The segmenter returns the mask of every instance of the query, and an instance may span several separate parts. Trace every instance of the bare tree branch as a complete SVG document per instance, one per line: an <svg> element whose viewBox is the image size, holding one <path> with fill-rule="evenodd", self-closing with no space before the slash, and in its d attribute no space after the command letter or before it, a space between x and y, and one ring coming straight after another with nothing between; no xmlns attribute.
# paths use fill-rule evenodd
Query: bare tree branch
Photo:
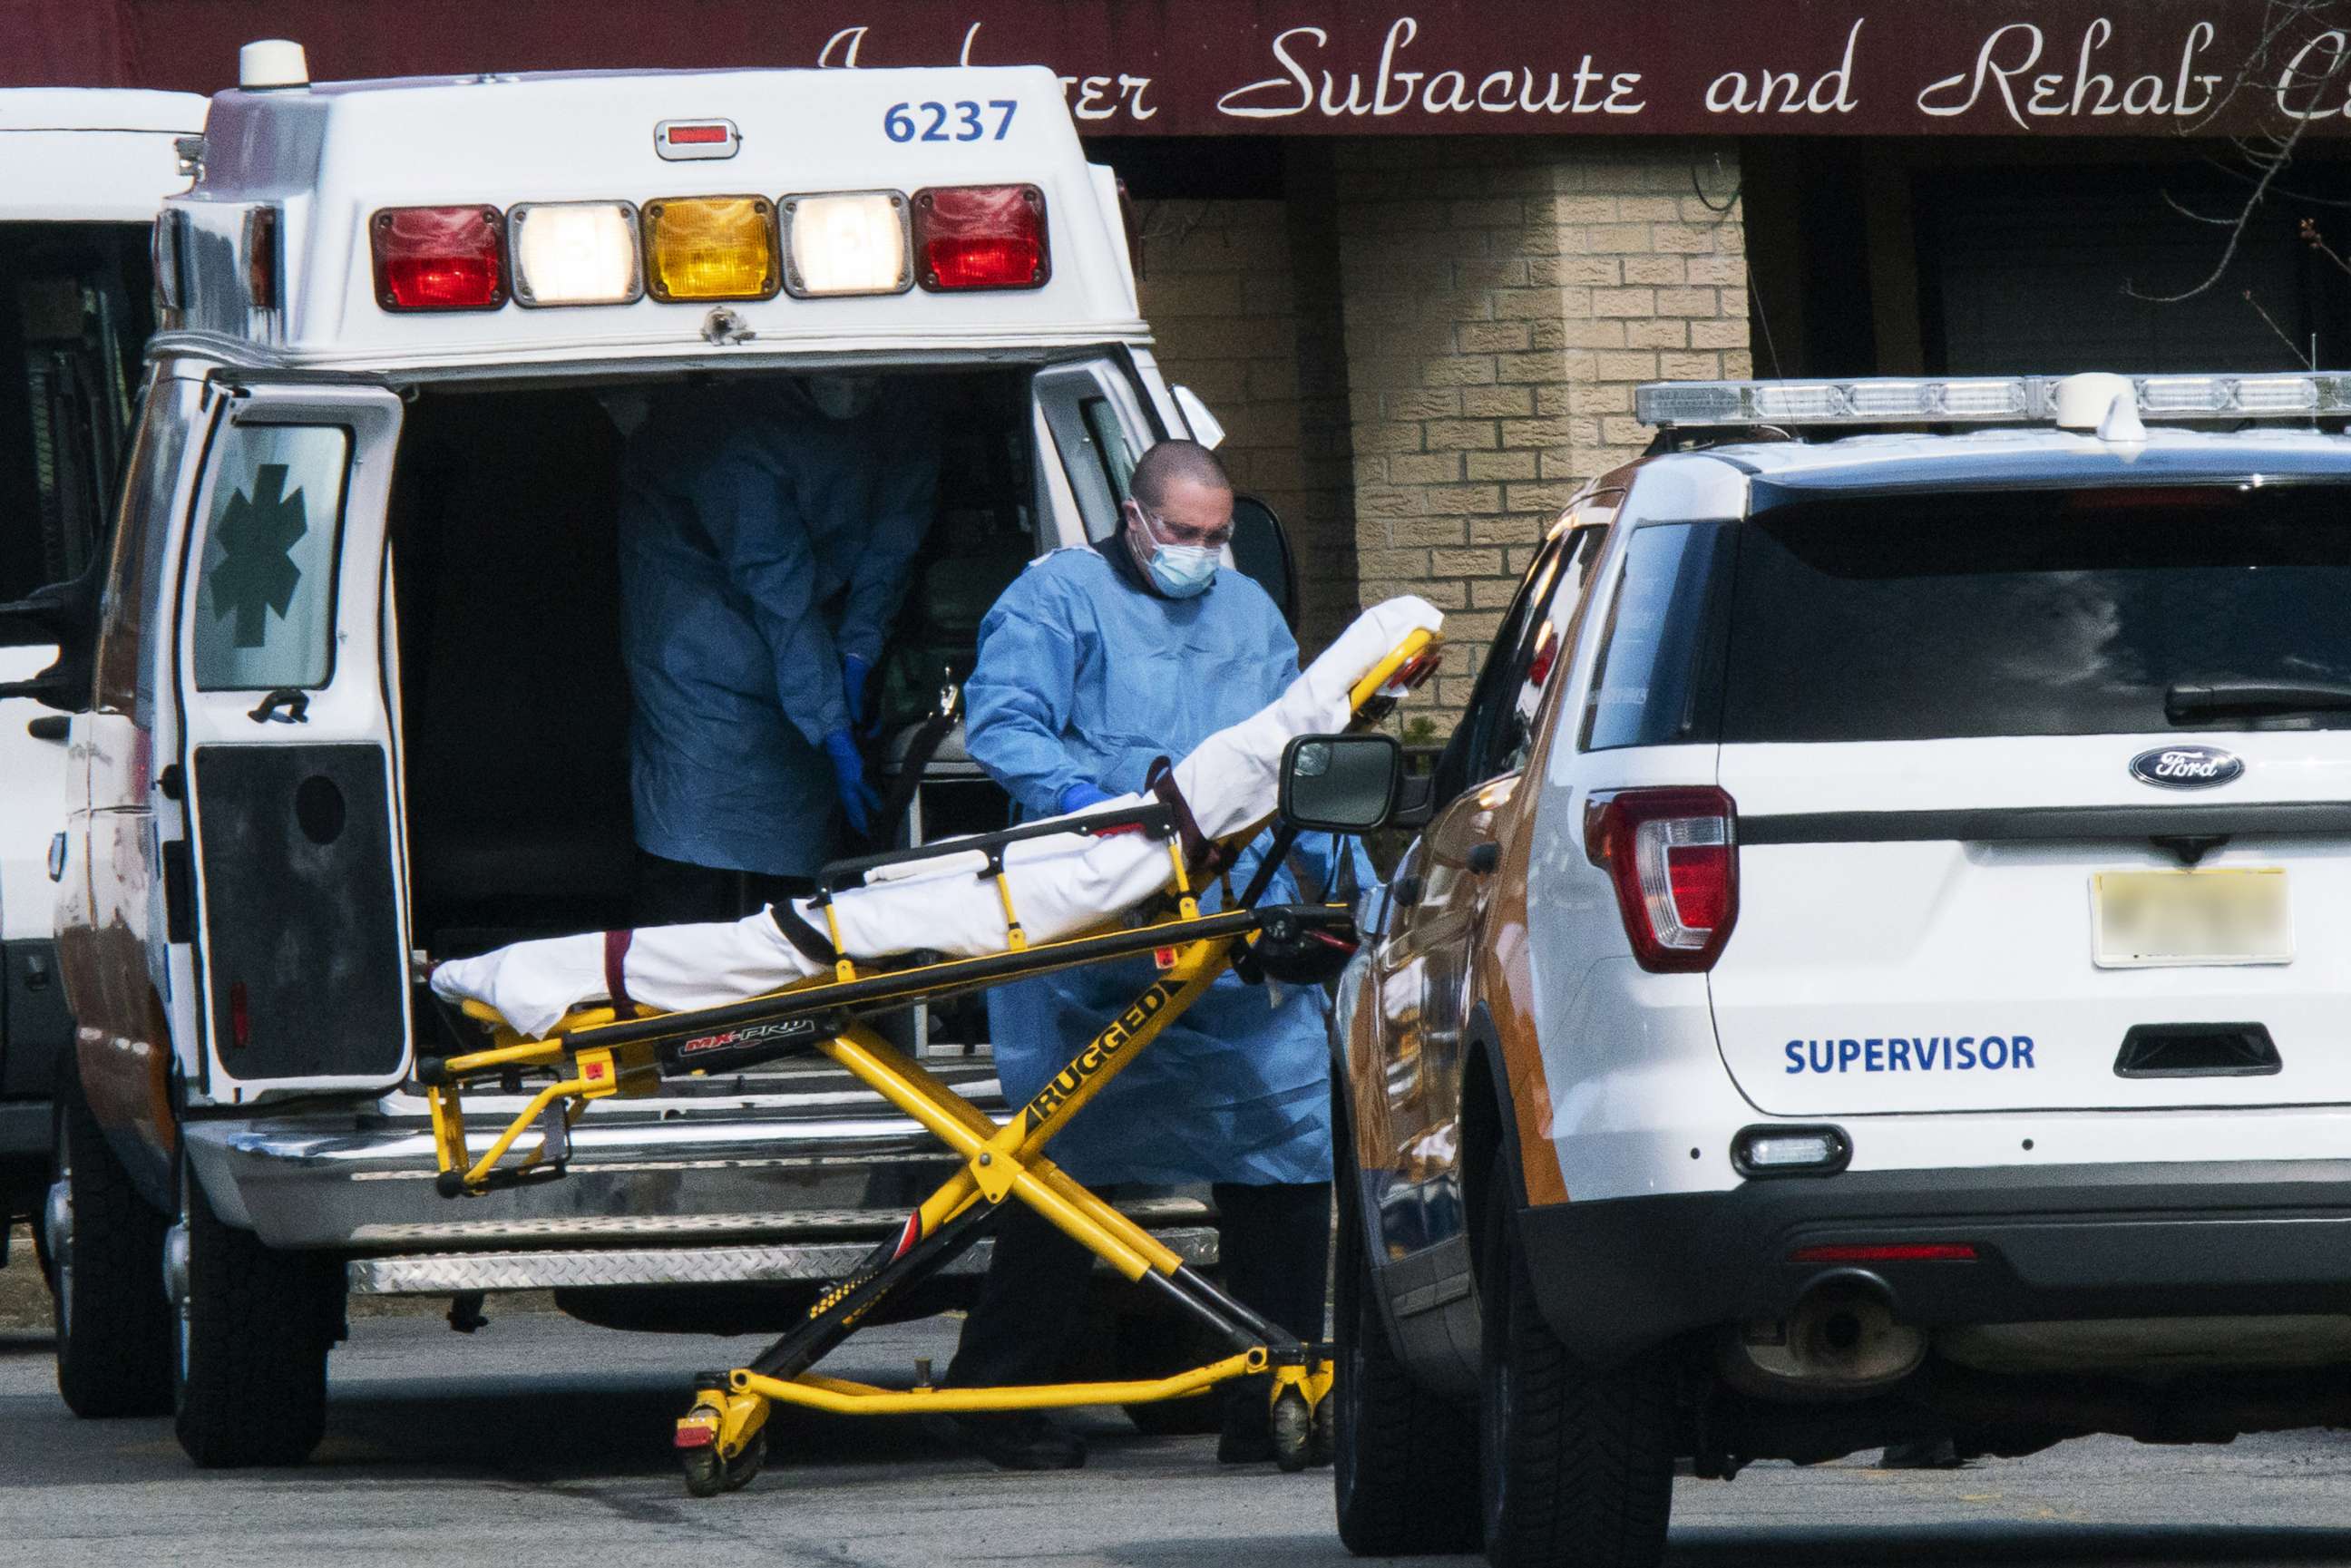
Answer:
<svg viewBox="0 0 2351 1568"><path fill-rule="evenodd" d="M2210 111L2182 131L2188 135L2210 123L2222 108L2248 90L2275 90L2283 110L2288 93L2322 94L2351 68L2351 46L2342 43L2351 5L2346 0L2268 0L2258 37ZM2235 164L2206 154L2204 161L2246 188L2231 215L2216 216L2191 209L2166 190L2161 200L2182 218L2229 232L2215 265L2197 282L2175 294L2150 293L2127 281L2124 290L2129 297L2155 303L2179 303L2199 297L2218 286L2234 263L2255 215L2273 199L2331 207L2351 208L2351 203L2298 191L2281 183L2281 176L2293 162L2311 120L2293 115L2285 131L2230 137ZM2323 69L2314 74L2302 67L2311 40L2331 32L2337 42ZM2302 39L2272 84L2269 76L2280 50ZM2303 239L2323 250L2325 246L2305 219Z"/></svg>
<svg viewBox="0 0 2351 1568"><path fill-rule="evenodd" d="M2297 362L2314 371L2317 368L2314 358L2294 343L2254 297L2249 288L2241 296L2274 334L2288 349Z"/></svg>

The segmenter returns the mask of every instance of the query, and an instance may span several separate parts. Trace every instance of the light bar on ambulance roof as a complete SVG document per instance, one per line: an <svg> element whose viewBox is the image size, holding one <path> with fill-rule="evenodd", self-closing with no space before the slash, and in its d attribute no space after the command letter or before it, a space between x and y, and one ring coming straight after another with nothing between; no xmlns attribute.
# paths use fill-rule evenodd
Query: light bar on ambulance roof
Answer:
<svg viewBox="0 0 2351 1568"><path fill-rule="evenodd" d="M2057 391L2066 377L2032 376L1817 381L1663 382L1642 385L1635 390L1635 416L1640 423L1653 427L1876 425L1891 423L1971 424L2050 423L2057 419ZM2140 417L2173 421L2237 421L2351 415L2351 372L2314 372L2247 375L2171 375L2128 378Z"/></svg>
<svg viewBox="0 0 2351 1568"><path fill-rule="evenodd" d="M789 293L799 298L881 295L904 292L913 286L906 197L894 190L787 196L779 203Z"/></svg>
<svg viewBox="0 0 2351 1568"><path fill-rule="evenodd" d="M642 211L647 290L659 301L698 301L763 299L773 298L781 286L773 205L766 198L751 195L664 198L646 203Z"/></svg>
<svg viewBox="0 0 2351 1568"><path fill-rule="evenodd" d="M922 287L930 291L1036 288L1049 280L1050 267L1043 193L1032 184L927 188L914 195L913 240Z"/></svg>
<svg viewBox="0 0 2351 1568"><path fill-rule="evenodd" d="M507 214L507 242L514 270L513 291L517 303L528 307L611 305L632 302L643 295L636 208L630 203L614 201L521 204Z"/></svg>

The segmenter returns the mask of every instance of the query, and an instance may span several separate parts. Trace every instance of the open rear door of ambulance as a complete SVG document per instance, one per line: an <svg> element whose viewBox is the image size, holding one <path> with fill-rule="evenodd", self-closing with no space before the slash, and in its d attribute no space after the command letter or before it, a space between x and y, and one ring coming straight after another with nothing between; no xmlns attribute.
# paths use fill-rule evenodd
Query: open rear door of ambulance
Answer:
<svg viewBox="0 0 2351 1568"><path fill-rule="evenodd" d="M207 1098L229 1103L275 1091L377 1091L402 1082L411 1064L404 889L393 736L383 660L386 504L402 406L383 389L316 386L238 392L216 430L200 485L180 591L176 664L197 897L197 964Z"/></svg>

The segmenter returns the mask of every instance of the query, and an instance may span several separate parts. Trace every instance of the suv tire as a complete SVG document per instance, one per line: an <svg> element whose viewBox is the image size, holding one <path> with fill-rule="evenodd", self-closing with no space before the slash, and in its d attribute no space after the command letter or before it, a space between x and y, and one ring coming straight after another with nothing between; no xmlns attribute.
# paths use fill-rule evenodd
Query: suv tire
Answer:
<svg viewBox="0 0 2351 1568"><path fill-rule="evenodd" d="M305 1461L324 1435L328 1353L342 1333L347 1279L342 1259L330 1253L277 1250L217 1218L192 1171L183 1167L185 1292L177 1322L175 1430L183 1449L200 1468L284 1467Z"/></svg>
<svg viewBox="0 0 2351 1568"><path fill-rule="evenodd" d="M1353 1161L1343 1148L1337 1161L1340 1218L1335 1262L1334 1333L1336 1363L1333 1470L1338 1532L1348 1551L1359 1557L1473 1552L1479 1542L1479 1438L1475 1412L1418 1387L1395 1350L1377 1299ZM1344 1139L1345 1122L1334 1119L1334 1134Z"/></svg>
<svg viewBox="0 0 2351 1568"><path fill-rule="evenodd" d="M41 1218L49 1260L57 1385L64 1402L78 1417L92 1418L162 1415L172 1410L172 1322L161 1269L167 1218L141 1198L84 1101L70 1067L57 1078L52 1181Z"/></svg>
<svg viewBox="0 0 2351 1568"><path fill-rule="evenodd" d="M1541 1316L1518 1231L1519 1184L1508 1160L1497 1160L1483 1215L1480 1464L1486 1553L1494 1568L1566 1563L1581 1568L1654 1568L1664 1557L1674 1475L1674 1387L1670 1364L1654 1351L1601 1373L1577 1363Z"/></svg>

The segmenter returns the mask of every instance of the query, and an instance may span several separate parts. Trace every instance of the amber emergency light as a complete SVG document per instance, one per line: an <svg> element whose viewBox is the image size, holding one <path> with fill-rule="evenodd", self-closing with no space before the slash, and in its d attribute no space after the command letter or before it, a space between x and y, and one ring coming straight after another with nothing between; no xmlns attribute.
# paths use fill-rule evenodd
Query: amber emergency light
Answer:
<svg viewBox="0 0 2351 1568"><path fill-rule="evenodd" d="M658 300L681 301L767 299L778 294L781 282L774 205L767 197L743 195L665 198L645 203L643 213L647 291Z"/></svg>

